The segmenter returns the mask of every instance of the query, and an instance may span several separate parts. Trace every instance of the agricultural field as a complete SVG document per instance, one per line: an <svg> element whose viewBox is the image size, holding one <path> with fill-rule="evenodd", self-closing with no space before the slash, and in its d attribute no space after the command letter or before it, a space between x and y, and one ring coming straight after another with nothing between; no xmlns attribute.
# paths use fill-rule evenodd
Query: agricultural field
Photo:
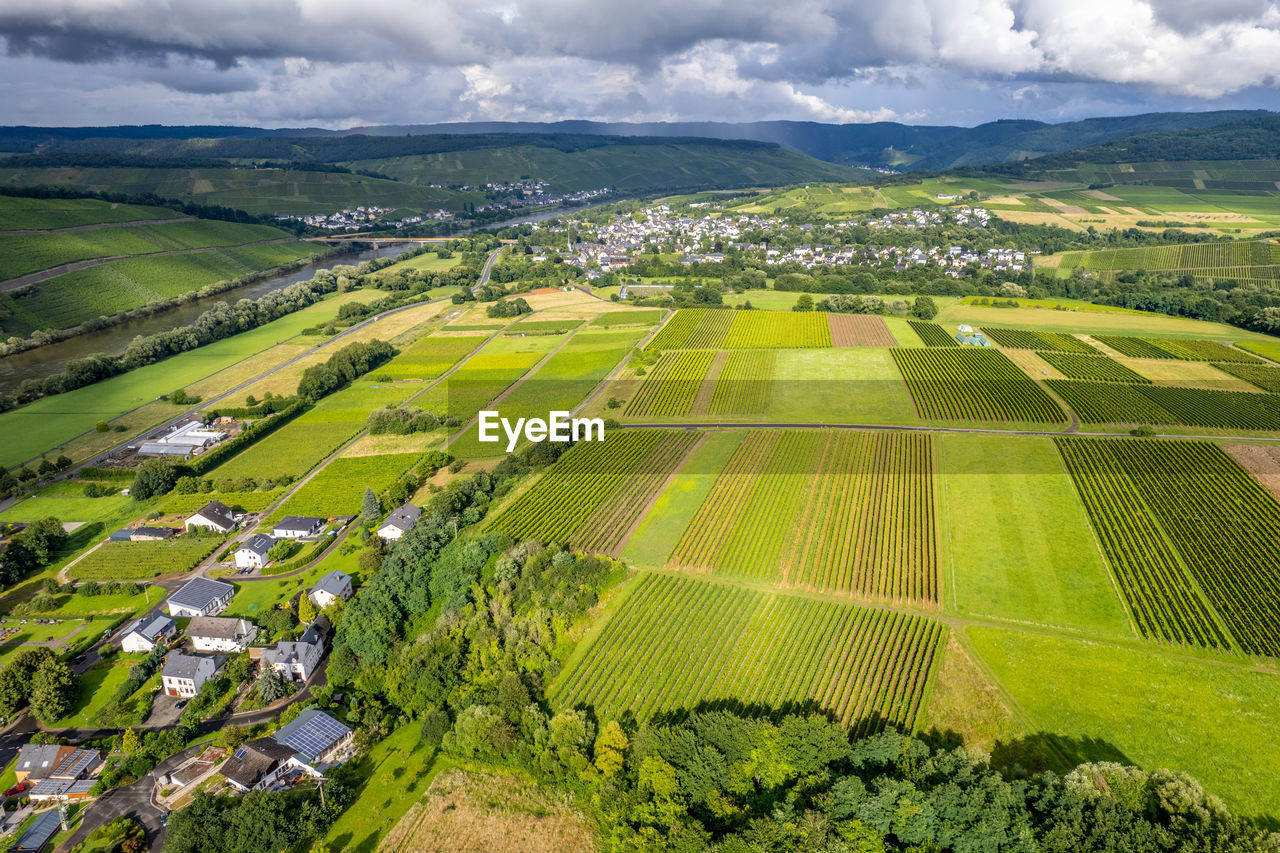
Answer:
<svg viewBox="0 0 1280 853"><path fill-rule="evenodd" d="M716 349L721 347L737 312L725 309L681 309L674 312L646 347L647 351L662 352L671 349Z"/></svg>
<svg viewBox="0 0 1280 853"><path fill-rule="evenodd" d="M257 491L221 492L186 494L169 493L156 508L167 516L190 516L210 501L218 501L235 510L246 512L260 512L276 501L282 495L282 490L261 490Z"/></svg>
<svg viewBox="0 0 1280 853"><path fill-rule="evenodd" d="M324 518L359 514L366 488L371 488L376 494L386 490L420 458L420 454L402 454L344 457L333 460L301 487L265 521L272 522L289 515L312 516Z"/></svg>
<svg viewBox="0 0 1280 853"><path fill-rule="evenodd" d="M832 339L832 346L839 348L844 347L890 347L899 345L897 340L886 325L884 318L872 315L829 314L828 317Z"/></svg>
<svg viewBox="0 0 1280 853"><path fill-rule="evenodd" d="M280 428L224 462L208 474L211 478L252 478L257 479L300 478L358 433L364 424L350 421L330 422L302 422L296 421Z"/></svg>
<svg viewBox="0 0 1280 853"><path fill-rule="evenodd" d="M1137 358L1261 364L1262 360L1237 348L1226 346L1213 341L1130 337L1097 335L1095 339L1125 356Z"/></svg>
<svg viewBox="0 0 1280 853"><path fill-rule="evenodd" d="M709 411L713 415L762 415L768 411L774 382L775 351L770 350L742 350L729 352L715 381Z"/></svg>
<svg viewBox="0 0 1280 853"><path fill-rule="evenodd" d="M649 430L607 431L605 441L579 443L493 520L488 527L518 539L535 538L545 542L565 542L578 549L615 554L656 495L682 463L699 438L696 433Z"/></svg>
<svg viewBox="0 0 1280 853"><path fill-rule="evenodd" d="M200 290L204 287L226 281L234 281L281 266L317 256L323 249L315 243L296 242L207 250L185 254L132 258L108 262L48 279L19 294L0 293L0 333L27 336L32 330L70 328L92 319L117 313Z"/></svg>
<svg viewBox="0 0 1280 853"><path fill-rule="evenodd" d="M891 352L909 388L919 416L923 419L1018 422L1061 423L1065 418L1057 403L1039 386L1002 353L991 349L938 347L927 349L896 349Z"/></svg>
<svg viewBox="0 0 1280 853"><path fill-rule="evenodd" d="M959 343L951 333L938 324L919 321L908 321L909 325L926 347L960 347Z"/></svg>
<svg viewBox="0 0 1280 853"><path fill-rule="evenodd" d="M624 409L625 416L635 418L689 415L702 389L704 380L716 354L709 350L683 350L675 352L664 352L657 363L634 388L634 392Z"/></svg>
<svg viewBox="0 0 1280 853"><path fill-rule="evenodd" d="M231 246L277 240L293 240L292 235L278 228L212 220L199 220L140 226L122 225L87 231L59 231L11 236L0 234L0 280L5 280L79 260L153 254L161 252Z"/></svg>
<svg viewBox="0 0 1280 853"><path fill-rule="evenodd" d="M211 554L222 544L222 538L211 536L183 536L172 540L141 542L107 542L84 556L69 569L69 575L80 580L137 579L189 571Z"/></svg>
<svg viewBox="0 0 1280 853"><path fill-rule="evenodd" d="M0 231L29 230L50 230L108 223L115 224L119 223L182 218L183 214L168 208L112 203L89 198L67 199L47 199L1 196L0 201Z"/></svg>
<svg viewBox="0 0 1280 853"><path fill-rule="evenodd" d="M1158 385L1127 385L1048 379L1045 384L1062 398L1083 423L1125 426L1139 424L1184 426L1239 431L1260 431L1280 429L1280 395L1205 388L1189 388Z"/></svg>
<svg viewBox="0 0 1280 853"><path fill-rule="evenodd" d="M1006 348L1081 354L1095 354L1098 350L1085 342L1071 335L1052 332L1043 332L983 326L982 332L993 341Z"/></svg>
<svg viewBox="0 0 1280 853"><path fill-rule="evenodd" d="M785 349L792 348L828 348L832 346L832 333L828 314L821 312L787 312L742 311L734 313L733 321L724 339L723 349L758 348Z"/></svg>
<svg viewBox="0 0 1280 853"><path fill-rule="evenodd" d="M668 567L694 573L710 573L800 589L851 594L869 598L932 603L938 602L932 444L929 435L838 431L759 430L747 434L700 506L668 560Z"/></svg>
<svg viewBox="0 0 1280 853"><path fill-rule="evenodd" d="M31 523L52 516L68 521L91 522L106 522L130 510L136 504L130 497L119 494L119 489L127 488L127 483L111 484L118 488L115 494L97 498L84 497L85 482L60 481L49 485L0 513L0 521L21 522Z"/></svg>
<svg viewBox="0 0 1280 853"><path fill-rule="evenodd" d="M1262 390L1276 394L1280 394L1280 367L1268 366L1260 363L1256 364L1219 363L1215 366L1220 370L1245 381Z"/></svg>
<svg viewBox="0 0 1280 853"><path fill-rule="evenodd" d="M640 720L717 701L775 708L814 706L825 710L860 735L891 726L914 728L944 633L940 624L924 617L662 575L644 574L631 586L602 629L551 688L550 699L555 708L590 706L601 719L616 719L630 712Z"/></svg>
<svg viewBox="0 0 1280 853"><path fill-rule="evenodd" d="M1206 442L1112 439L1057 438L1057 443L1113 569L1134 619L1144 636L1189 645L1238 648L1251 655L1280 656L1280 555L1273 546L1280 527L1280 504L1219 447Z"/></svg>
<svg viewBox="0 0 1280 853"><path fill-rule="evenodd" d="M1227 279L1273 287L1280 281L1280 243L1260 240L1238 240L1232 241L1128 248L1064 253L1059 269L1068 271L1077 267L1097 271L1145 270L1172 273L1189 273L1201 278Z"/></svg>
<svg viewBox="0 0 1280 853"><path fill-rule="evenodd" d="M1084 355L1072 353L1046 351L1039 353L1039 357L1069 379L1092 381L1150 384L1150 380L1117 361L1103 355Z"/></svg>
<svg viewBox="0 0 1280 853"><path fill-rule="evenodd" d="M637 325L652 326L660 322L665 313L663 309L638 309L607 312L598 317L591 322L591 326L610 327L625 325Z"/></svg>

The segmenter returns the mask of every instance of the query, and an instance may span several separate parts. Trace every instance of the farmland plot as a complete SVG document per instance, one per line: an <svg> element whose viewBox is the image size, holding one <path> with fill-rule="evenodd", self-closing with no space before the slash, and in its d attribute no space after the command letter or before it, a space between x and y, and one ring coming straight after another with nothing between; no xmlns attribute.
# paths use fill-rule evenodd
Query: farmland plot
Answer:
<svg viewBox="0 0 1280 853"><path fill-rule="evenodd" d="M709 409L710 413L720 415L764 414L768 410L774 380L775 354L773 350L737 350L729 353L723 369L716 380Z"/></svg>
<svg viewBox="0 0 1280 853"><path fill-rule="evenodd" d="M722 699L771 708L813 706L825 710L861 735L889 726L915 727L928 678L945 632L938 623L923 617L755 591L663 575L645 575L580 660L553 686L550 699L556 708L591 706L601 718L617 718L629 711L641 719Z"/></svg>
<svg viewBox="0 0 1280 853"><path fill-rule="evenodd" d="M1280 430L1280 395L1237 391L1146 385L1116 385L1107 383L1046 380L1046 384L1062 397L1084 423L1125 425L1136 424L1172 425L1253 431Z"/></svg>
<svg viewBox="0 0 1280 853"><path fill-rule="evenodd" d="M832 347L832 332L826 314L818 312L741 311L734 313L732 324L723 340L723 349L753 348L770 348L774 349Z"/></svg>
<svg viewBox="0 0 1280 853"><path fill-rule="evenodd" d="M1047 393L1003 354L994 349L956 348L896 349L891 352L905 379L920 417L927 419L1059 423L1065 419L1061 409Z"/></svg>
<svg viewBox="0 0 1280 853"><path fill-rule="evenodd" d="M933 452L930 436L920 434L796 431L756 431L743 441L688 525L668 562L669 567L762 580L788 587L850 593L868 597L937 602L933 491Z"/></svg>
<svg viewBox="0 0 1280 853"><path fill-rule="evenodd" d="M982 330L985 335L1003 347L1014 349L1027 349L1031 350L1083 354L1097 353L1096 349L1085 342L1071 335L1054 332L997 328L983 326Z"/></svg>
<svg viewBox="0 0 1280 853"><path fill-rule="evenodd" d="M882 317L873 315L860 315L831 313L828 317L833 346L838 348L847 347L897 347L897 341L889 330Z"/></svg>
<svg viewBox="0 0 1280 853"><path fill-rule="evenodd" d="M1040 352L1039 357L1070 379L1139 384L1151 384L1150 380L1111 358L1101 355L1081 355L1072 353L1052 352Z"/></svg>
<svg viewBox="0 0 1280 853"><path fill-rule="evenodd" d="M907 322L910 327L927 347L960 347L959 342L939 324L912 320Z"/></svg>
<svg viewBox="0 0 1280 853"><path fill-rule="evenodd" d="M289 515L311 516L324 518L359 514L366 487L377 493L386 490L420 458L420 454L410 453L337 458L327 465L274 512L269 520L273 521Z"/></svg>
<svg viewBox="0 0 1280 853"><path fill-rule="evenodd" d="M1225 363L1217 365L1217 369L1244 380L1263 390L1278 394L1280 394L1280 368L1268 366L1262 364L1252 365Z"/></svg>
<svg viewBox="0 0 1280 853"><path fill-rule="evenodd" d="M628 417L687 415L697 399L705 377L716 353L707 349L663 353L657 365L644 376L624 411Z"/></svg>
<svg viewBox="0 0 1280 853"><path fill-rule="evenodd" d="M664 351L674 349L715 349L720 348L733 321L736 312L726 309L679 309L661 329L646 349L652 351Z"/></svg>
<svg viewBox="0 0 1280 853"><path fill-rule="evenodd" d="M1216 445L1207 442L1066 438L1055 439L1143 635L1189 644L1224 647L1228 642L1204 602L1208 601L1238 647L1250 654L1280 656L1280 553L1274 545L1280 536L1280 504Z"/></svg>
<svg viewBox="0 0 1280 853"><path fill-rule="evenodd" d="M630 430L608 433L604 442L581 442L561 458L542 478L496 517L489 527L518 539L533 538L545 542L566 542L576 548L613 554L671 474L680 466L690 449L698 442L698 434L686 431Z"/></svg>
<svg viewBox="0 0 1280 853"><path fill-rule="evenodd" d="M222 538L214 536L184 536L173 540L137 542L108 542L86 555L69 569L69 574L76 579L120 579L147 578L165 574L185 572L196 566L222 543Z"/></svg>
<svg viewBox="0 0 1280 853"><path fill-rule="evenodd" d="M403 349L401 353L375 372L379 375L385 375L397 379L410 379L425 380L437 377L462 358L473 351L487 339L483 336L465 337L436 337L428 336Z"/></svg>

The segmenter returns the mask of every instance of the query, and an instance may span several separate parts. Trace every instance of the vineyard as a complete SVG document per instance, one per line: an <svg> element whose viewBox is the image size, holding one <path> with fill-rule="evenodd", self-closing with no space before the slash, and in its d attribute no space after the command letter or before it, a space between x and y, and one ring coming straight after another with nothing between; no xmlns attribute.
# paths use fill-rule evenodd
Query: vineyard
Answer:
<svg viewBox="0 0 1280 853"><path fill-rule="evenodd" d="M641 720L715 701L736 701L749 706L822 708L861 736L891 726L914 728L944 633L940 624L926 618L666 576L646 574L578 662L553 687L550 698L556 708L591 706L600 718L619 718L628 711Z"/></svg>
<svg viewBox="0 0 1280 853"><path fill-rule="evenodd" d="M1134 337L1120 336L1094 335L1096 340L1123 355L1135 358L1156 359L1177 359L1182 357L1146 339Z"/></svg>
<svg viewBox="0 0 1280 853"><path fill-rule="evenodd" d="M1265 391L1280 394L1280 368L1267 366L1261 364L1251 365L1228 363L1216 364L1217 369L1243 380Z"/></svg>
<svg viewBox="0 0 1280 853"><path fill-rule="evenodd" d="M828 317L833 346L838 348L849 347L893 347L898 345L896 340L881 317L873 315L856 315L831 313Z"/></svg>
<svg viewBox="0 0 1280 853"><path fill-rule="evenodd" d="M960 347L959 342L939 324L912 320L907 322L910 327L927 347Z"/></svg>
<svg viewBox="0 0 1280 853"><path fill-rule="evenodd" d="M481 336L459 337L428 336L404 348L400 354L378 369L377 374L399 379L414 379L423 380L437 377L462 358L472 352L487 339Z"/></svg>
<svg viewBox="0 0 1280 853"><path fill-rule="evenodd" d="M1038 356L1069 379L1109 382L1117 382L1139 384L1150 384L1150 380L1109 357L1098 355L1085 355L1057 352L1040 352Z"/></svg>
<svg viewBox="0 0 1280 853"><path fill-rule="evenodd" d="M1129 425L1136 424L1175 425L1224 429L1263 430L1280 430L1280 395L1236 391L1145 385L1125 385L1049 379L1045 383L1068 404L1083 423Z"/></svg>
<svg viewBox="0 0 1280 853"><path fill-rule="evenodd" d="M754 431L743 440L692 519L668 561L669 567L741 577L790 587L923 602L937 602L937 572L934 541L933 450L929 435L873 432Z"/></svg>
<svg viewBox="0 0 1280 853"><path fill-rule="evenodd" d="M1223 345L1213 341L1113 336L1097 335L1097 340L1124 355L1136 358L1163 359L1175 359L1189 361L1228 362L1258 364L1263 363L1260 359L1238 348Z"/></svg>
<svg viewBox="0 0 1280 853"><path fill-rule="evenodd" d="M729 353L724 366L715 383L709 412L718 415L737 415L764 414L768 409L771 398L776 354L771 350L737 350Z"/></svg>
<svg viewBox="0 0 1280 853"><path fill-rule="evenodd" d="M1188 272L1199 277L1230 278L1258 282L1280 282L1280 245L1263 241L1228 241L1222 242L1130 248L1071 253L1064 255L1063 265L1094 270L1145 270L1167 272Z"/></svg>
<svg viewBox="0 0 1280 853"><path fill-rule="evenodd" d="M982 331L987 337L1006 348L1081 354L1096 354L1097 350L1085 342L1071 335L1051 332L982 327Z"/></svg>
<svg viewBox="0 0 1280 853"><path fill-rule="evenodd" d="M185 536L164 541L126 542L108 542L88 553L67 571L71 577L83 580L127 579L147 578L165 574L186 572L196 566L222 544L222 539L214 536Z"/></svg>
<svg viewBox="0 0 1280 853"><path fill-rule="evenodd" d="M658 353L673 349L717 349L721 347L736 312L725 309L680 309L675 312L671 318L657 333L646 349Z"/></svg>
<svg viewBox="0 0 1280 853"><path fill-rule="evenodd" d="M566 542L576 548L613 554L666 481L698 440L698 433L686 431L630 430L607 433L605 441L579 443L490 523L490 528L518 539L531 538L546 542Z"/></svg>
<svg viewBox="0 0 1280 853"><path fill-rule="evenodd" d="M252 478L256 479L299 478L357 434L363 425L350 422L295 422L286 425L252 445L217 467L209 476L215 478Z"/></svg>
<svg viewBox="0 0 1280 853"><path fill-rule="evenodd" d="M600 327L610 327L622 325L654 325L661 321L664 311L660 309L645 309L641 310L627 310L607 312L594 319L590 325Z"/></svg>
<svg viewBox="0 0 1280 853"><path fill-rule="evenodd" d="M377 493L385 491L420 458L419 454L409 453L337 458L329 463L272 514L269 521L292 515L328 518L338 516L359 514L366 487Z"/></svg>
<svg viewBox="0 0 1280 853"><path fill-rule="evenodd" d="M832 333L827 314L820 312L740 311L734 313L734 318L722 345L725 349L756 348L828 348L832 346Z"/></svg>
<svg viewBox="0 0 1280 853"><path fill-rule="evenodd" d="M924 419L1058 423L1064 420L1063 412L1047 393L1002 353L993 349L960 348L952 349L893 349L891 353L906 382L919 416Z"/></svg>
<svg viewBox="0 0 1280 853"><path fill-rule="evenodd" d="M1226 641L1198 595L1197 586L1225 624L1236 644L1249 654L1280 656L1280 552L1274 546L1280 534L1280 504L1217 446L1206 442L1062 438L1055 439L1143 634L1184 643L1213 646L1226 645Z"/></svg>
<svg viewBox="0 0 1280 853"><path fill-rule="evenodd" d="M178 516L190 516L210 501L216 500L235 510L246 512L261 512L277 500L282 492L278 490L222 492L187 494L170 493L159 506L160 511L167 515Z"/></svg>
<svg viewBox="0 0 1280 853"><path fill-rule="evenodd" d="M661 356L656 366L645 375L625 409L625 414L630 417L687 415L697 399L705 376L715 356L715 352L708 350L685 350L665 353Z"/></svg>

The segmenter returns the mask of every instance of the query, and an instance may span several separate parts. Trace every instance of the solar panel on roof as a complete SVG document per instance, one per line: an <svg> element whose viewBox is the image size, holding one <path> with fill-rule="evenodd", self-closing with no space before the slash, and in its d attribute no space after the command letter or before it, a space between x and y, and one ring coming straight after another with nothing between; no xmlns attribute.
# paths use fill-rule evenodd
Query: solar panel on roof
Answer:
<svg viewBox="0 0 1280 853"><path fill-rule="evenodd" d="M321 712L316 712L308 717L301 717L277 733L276 740L293 748L303 755L314 759L328 750L351 730L331 717Z"/></svg>

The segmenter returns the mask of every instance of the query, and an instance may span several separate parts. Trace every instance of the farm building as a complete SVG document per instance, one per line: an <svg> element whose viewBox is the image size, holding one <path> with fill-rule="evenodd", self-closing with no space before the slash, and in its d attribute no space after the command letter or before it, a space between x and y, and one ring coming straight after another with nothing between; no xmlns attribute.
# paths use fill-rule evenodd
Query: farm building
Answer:
<svg viewBox="0 0 1280 853"><path fill-rule="evenodd" d="M150 652L156 644L171 639L176 633L176 623L170 618L162 614L152 614L141 618L127 628L121 642L121 649L127 653L135 653Z"/></svg>
<svg viewBox="0 0 1280 853"><path fill-rule="evenodd" d="M958 331L955 337L958 342L964 346L992 347L993 345L988 338L981 333L972 331L971 327L966 326L961 328L970 328L970 334L963 331Z"/></svg>
<svg viewBox="0 0 1280 853"><path fill-rule="evenodd" d="M291 539L302 538L318 534L325 526L326 520L322 518L308 517L288 516L277 522L273 529L272 534L276 539Z"/></svg>
<svg viewBox="0 0 1280 853"><path fill-rule="evenodd" d="M260 568L268 562L268 554L276 542L273 538L265 534L255 534L240 547L236 551L234 555L236 567L241 569L252 568Z"/></svg>
<svg viewBox="0 0 1280 853"><path fill-rule="evenodd" d="M132 530L130 536L130 541L134 542L167 540L173 537L175 533L174 528L162 527L140 526Z"/></svg>
<svg viewBox="0 0 1280 853"><path fill-rule="evenodd" d="M195 528L203 528L224 534L229 532L236 527L237 520L232 510L224 504L218 501L211 501L186 520L185 527L189 531Z"/></svg>
<svg viewBox="0 0 1280 853"><path fill-rule="evenodd" d="M166 600L170 615L176 617L190 617L215 615L225 609L235 591L235 587L227 583L199 577L190 581Z"/></svg>
<svg viewBox="0 0 1280 853"><path fill-rule="evenodd" d="M175 427L161 437L154 438L142 444L138 451L141 455L190 457L197 451L202 450L226 438L226 432L206 429L199 421L188 421Z"/></svg>

